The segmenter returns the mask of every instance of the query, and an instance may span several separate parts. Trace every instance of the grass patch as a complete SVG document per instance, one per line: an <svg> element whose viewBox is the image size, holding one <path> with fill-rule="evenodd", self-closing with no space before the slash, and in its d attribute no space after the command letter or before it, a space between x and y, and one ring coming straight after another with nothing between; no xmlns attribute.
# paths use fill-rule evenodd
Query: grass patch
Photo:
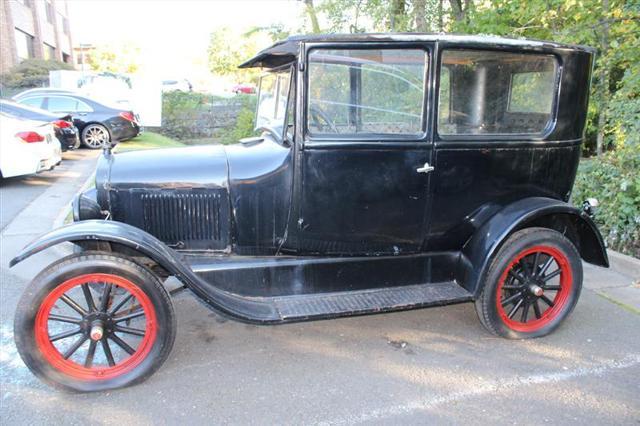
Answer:
<svg viewBox="0 0 640 426"><path fill-rule="evenodd" d="M175 140L157 133L147 131L143 133L131 140L119 143L115 148L115 152L124 152L138 150L155 149L162 148L179 147L184 146L184 144Z"/></svg>

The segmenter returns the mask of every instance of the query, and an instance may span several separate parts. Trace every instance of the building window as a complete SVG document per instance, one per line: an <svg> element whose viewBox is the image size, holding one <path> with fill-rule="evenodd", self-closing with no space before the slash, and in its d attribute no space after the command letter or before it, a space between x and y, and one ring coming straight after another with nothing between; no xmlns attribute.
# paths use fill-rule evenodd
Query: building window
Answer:
<svg viewBox="0 0 640 426"><path fill-rule="evenodd" d="M71 63L71 56L69 54L63 53L62 55L62 59L64 63Z"/></svg>
<svg viewBox="0 0 640 426"><path fill-rule="evenodd" d="M48 43L43 43L43 47L44 59L48 60L52 60L56 59L55 49L53 46L46 44Z"/></svg>
<svg viewBox="0 0 640 426"><path fill-rule="evenodd" d="M50 1L46 1L46 14L47 20L50 24L54 24L55 14L53 5Z"/></svg>
<svg viewBox="0 0 640 426"><path fill-rule="evenodd" d="M30 35L22 31L15 29L15 36L17 55L20 60L24 60L26 59L33 58L34 56L33 42L34 38Z"/></svg>

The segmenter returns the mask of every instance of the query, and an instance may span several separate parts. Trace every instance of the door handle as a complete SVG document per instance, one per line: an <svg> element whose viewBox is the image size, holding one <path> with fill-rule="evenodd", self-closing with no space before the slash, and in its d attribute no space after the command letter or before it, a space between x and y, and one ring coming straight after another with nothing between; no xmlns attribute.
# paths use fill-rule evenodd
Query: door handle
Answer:
<svg viewBox="0 0 640 426"><path fill-rule="evenodd" d="M425 163L423 167L420 167L415 170L419 173L428 173L434 170L435 169L432 165L431 167L428 162L426 163Z"/></svg>

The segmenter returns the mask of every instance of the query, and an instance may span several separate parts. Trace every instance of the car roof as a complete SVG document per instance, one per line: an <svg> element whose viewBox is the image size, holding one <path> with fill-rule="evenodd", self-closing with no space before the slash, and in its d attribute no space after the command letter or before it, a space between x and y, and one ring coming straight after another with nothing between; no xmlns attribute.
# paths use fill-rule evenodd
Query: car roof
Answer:
<svg viewBox="0 0 640 426"><path fill-rule="evenodd" d="M547 41L518 38L508 38L489 35L469 35L447 34L417 33L360 33L356 34L327 34L299 35L291 36L263 50L250 59L239 65L239 68L261 67L274 68L294 61L298 57L301 43L322 42L400 42L448 42L463 45L468 45L494 47L526 48L530 49L541 48L579 50L594 53L596 49L586 46L565 44Z"/></svg>

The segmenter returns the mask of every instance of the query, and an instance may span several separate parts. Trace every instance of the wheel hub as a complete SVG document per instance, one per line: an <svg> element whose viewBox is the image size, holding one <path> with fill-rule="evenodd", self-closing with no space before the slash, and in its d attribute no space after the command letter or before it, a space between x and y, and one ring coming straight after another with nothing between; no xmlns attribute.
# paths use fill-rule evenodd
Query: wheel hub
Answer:
<svg viewBox="0 0 640 426"><path fill-rule="evenodd" d="M528 287L530 293L535 296L537 297L541 297L544 293L544 289L538 285L536 284L530 284Z"/></svg>
<svg viewBox="0 0 640 426"><path fill-rule="evenodd" d="M101 321L97 321L92 324L90 332L90 338L94 341L98 341L102 339L104 334L104 329L103 325Z"/></svg>

